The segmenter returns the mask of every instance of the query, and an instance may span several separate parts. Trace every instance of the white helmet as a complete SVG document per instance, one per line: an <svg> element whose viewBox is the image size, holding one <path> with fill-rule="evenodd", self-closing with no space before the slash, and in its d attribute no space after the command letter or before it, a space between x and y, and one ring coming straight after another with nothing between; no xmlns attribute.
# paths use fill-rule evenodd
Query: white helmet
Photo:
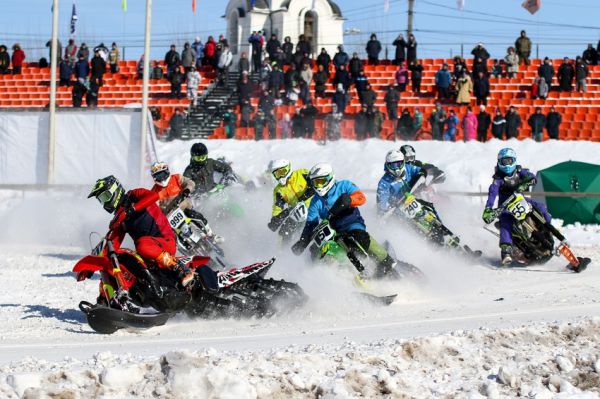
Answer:
<svg viewBox="0 0 600 399"><path fill-rule="evenodd" d="M318 163L310 170L309 175L309 179L313 188L317 194L322 197L326 195L335 184L335 177L332 166L327 163Z"/></svg>
<svg viewBox="0 0 600 399"><path fill-rule="evenodd" d="M169 184L171 174L168 165L164 162L155 162L151 167L151 174L154 181L161 186L165 187Z"/></svg>
<svg viewBox="0 0 600 399"><path fill-rule="evenodd" d="M406 170L404 158L404 154L398 150L391 150L386 154L385 170L400 179L404 178L406 174Z"/></svg>
<svg viewBox="0 0 600 399"><path fill-rule="evenodd" d="M283 159L278 159L270 162L269 167L271 173L275 180L281 185L285 185L292 173L291 168L291 164L289 160Z"/></svg>

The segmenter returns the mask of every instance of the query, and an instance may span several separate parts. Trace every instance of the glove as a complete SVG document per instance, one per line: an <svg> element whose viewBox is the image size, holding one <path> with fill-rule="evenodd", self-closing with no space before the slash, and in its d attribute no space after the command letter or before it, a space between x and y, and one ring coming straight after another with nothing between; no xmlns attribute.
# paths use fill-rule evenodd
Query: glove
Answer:
<svg viewBox="0 0 600 399"><path fill-rule="evenodd" d="M517 188L518 191L520 192L524 192L528 191L531 186L535 184L535 179L531 179L533 180L527 180L521 183Z"/></svg>
<svg viewBox="0 0 600 399"><path fill-rule="evenodd" d="M338 215L345 210L349 209L351 204L351 199L350 195L346 194L341 195L331 208L330 210L330 214L333 218L334 217Z"/></svg>
<svg viewBox="0 0 600 399"><path fill-rule="evenodd" d="M273 216L267 225L270 230L274 232L275 231L278 229L280 225L279 220L274 217Z"/></svg>
<svg viewBox="0 0 600 399"><path fill-rule="evenodd" d="M123 208L124 212L126 216L126 218L130 216L132 214L136 212L134 205L134 203L128 198L124 201Z"/></svg>
<svg viewBox="0 0 600 399"><path fill-rule="evenodd" d="M485 209L482 216L483 221L487 224L489 224L495 219L493 209L491 208L485 208Z"/></svg>
<svg viewBox="0 0 600 399"><path fill-rule="evenodd" d="M292 251L296 256L301 255L306 247L306 245L304 241L302 240L300 240L294 244L291 249L292 249Z"/></svg>
<svg viewBox="0 0 600 399"><path fill-rule="evenodd" d="M187 198L191 195L191 191L188 189L184 189L181 194L182 198Z"/></svg>
<svg viewBox="0 0 600 399"><path fill-rule="evenodd" d="M224 185L219 183L220 184L216 184L214 188L209 191L212 193L216 193L222 191L225 187Z"/></svg>

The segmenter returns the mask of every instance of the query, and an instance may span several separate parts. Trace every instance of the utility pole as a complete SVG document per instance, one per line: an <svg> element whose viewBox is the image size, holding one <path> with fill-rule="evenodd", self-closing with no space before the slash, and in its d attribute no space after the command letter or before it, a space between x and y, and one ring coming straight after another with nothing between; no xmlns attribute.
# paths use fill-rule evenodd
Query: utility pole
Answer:
<svg viewBox="0 0 600 399"><path fill-rule="evenodd" d="M144 51L143 76L141 122L140 153L140 173L139 178L140 182L143 181L146 163L146 138L148 127L148 113L149 93L150 61L150 49L151 27L151 22L152 0L146 0L146 11L145 32Z"/></svg>
<svg viewBox="0 0 600 399"><path fill-rule="evenodd" d="M58 43L57 45L59 6L59 0L53 0L52 13L52 20L51 55L50 87L49 110L49 134L48 157L48 170L47 183L52 185L55 181L55 142L56 120L56 83L57 59Z"/></svg>
<svg viewBox="0 0 600 399"><path fill-rule="evenodd" d="M408 16L407 31L407 35L408 35L412 34L413 28L413 17L414 1L416 0L408 0Z"/></svg>

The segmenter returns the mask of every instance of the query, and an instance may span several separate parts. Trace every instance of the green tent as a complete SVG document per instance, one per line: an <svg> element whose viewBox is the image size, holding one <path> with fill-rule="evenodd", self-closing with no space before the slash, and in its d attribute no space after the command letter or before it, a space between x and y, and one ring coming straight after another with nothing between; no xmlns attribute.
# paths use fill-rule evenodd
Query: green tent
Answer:
<svg viewBox="0 0 600 399"><path fill-rule="evenodd" d="M600 165L573 161L568 161L553 166L538 172L538 183L533 191L560 192L569 193L573 192L582 193L600 193ZM551 216L564 220L565 224L571 224L577 222L584 224L600 224L600 197L546 197L545 201Z"/></svg>

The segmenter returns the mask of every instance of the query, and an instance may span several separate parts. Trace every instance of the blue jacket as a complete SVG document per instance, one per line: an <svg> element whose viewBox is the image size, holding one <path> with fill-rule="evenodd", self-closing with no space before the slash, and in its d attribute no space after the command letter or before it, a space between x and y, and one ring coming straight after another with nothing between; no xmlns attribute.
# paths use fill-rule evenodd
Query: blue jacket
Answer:
<svg viewBox="0 0 600 399"><path fill-rule="evenodd" d="M459 124L459 120L457 116L455 115L450 115L445 121L447 131L455 132L458 124Z"/></svg>
<svg viewBox="0 0 600 399"><path fill-rule="evenodd" d="M488 198L486 204L486 208L493 208L495 202L497 196L500 204L501 204L509 197L517 191L518 186L524 182L529 181L535 182L535 176L529 169L523 168L518 164L512 175L507 175L497 168L493 177L493 181L488 190Z"/></svg>
<svg viewBox="0 0 600 399"><path fill-rule="evenodd" d="M86 78L89 74L89 65L87 61L83 60L79 60L75 65L75 73L77 78Z"/></svg>
<svg viewBox="0 0 600 399"><path fill-rule="evenodd" d="M321 220L328 219L335 230L339 233L348 232L354 230L366 230L366 226L358 208L354 207L342 212L340 215L330 218L330 210L339 198L345 194L350 195L360 189L357 186L348 180L342 180L335 183L328 193L323 197L318 195L314 195L308 210L307 220L302 235L302 239L307 240Z"/></svg>
<svg viewBox="0 0 600 399"><path fill-rule="evenodd" d="M425 176L427 174L425 169L418 165L408 163L406 166L406 174L404 179L399 179L387 171L385 173L378 183L377 196L377 207L379 213L383 213L396 206L399 202L403 200L406 194L409 193L416 182L421 176Z"/></svg>
<svg viewBox="0 0 600 399"><path fill-rule="evenodd" d="M450 72L442 69L437 72L435 76L435 80L436 86L444 88L446 88L450 87L451 82L452 78Z"/></svg>

